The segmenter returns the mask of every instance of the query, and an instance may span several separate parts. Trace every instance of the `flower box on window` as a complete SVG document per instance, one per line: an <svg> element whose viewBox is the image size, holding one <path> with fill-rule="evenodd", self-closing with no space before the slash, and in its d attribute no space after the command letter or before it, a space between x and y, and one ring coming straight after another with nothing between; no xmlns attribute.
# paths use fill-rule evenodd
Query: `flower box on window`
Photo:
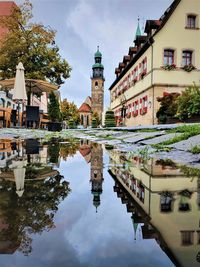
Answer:
<svg viewBox="0 0 200 267"><path fill-rule="evenodd" d="M131 113L129 113L125 116L128 118L131 118Z"/></svg>
<svg viewBox="0 0 200 267"><path fill-rule="evenodd" d="M147 107L142 107L144 108L140 109L140 115L143 115L147 113Z"/></svg>
<svg viewBox="0 0 200 267"><path fill-rule="evenodd" d="M147 73L145 69L141 74L141 79L143 79L143 78L146 74Z"/></svg>
<svg viewBox="0 0 200 267"><path fill-rule="evenodd" d="M190 72L195 69L195 66L192 64L187 64L189 65L185 65L181 68L187 72Z"/></svg>
<svg viewBox="0 0 200 267"><path fill-rule="evenodd" d="M138 116L138 111L137 109L134 113L134 117Z"/></svg>
<svg viewBox="0 0 200 267"><path fill-rule="evenodd" d="M176 69L176 65L174 64L168 65L170 64L167 64L161 67L165 70L169 70L168 71Z"/></svg>

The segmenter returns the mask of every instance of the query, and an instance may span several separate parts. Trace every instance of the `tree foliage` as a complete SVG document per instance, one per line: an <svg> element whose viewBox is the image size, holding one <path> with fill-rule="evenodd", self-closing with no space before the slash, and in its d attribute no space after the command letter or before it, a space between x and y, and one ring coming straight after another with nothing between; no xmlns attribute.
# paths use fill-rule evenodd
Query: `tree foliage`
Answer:
<svg viewBox="0 0 200 267"><path fill-rule="evenodd" d="M8 32L1 41L0 50L0 79L11 78L15 76L16 66L20 61L24 64L26 78L47 80L57 85L64 83L64 79L69 77L71 69L68 63L65 59L62 59L59 53L59 49L55 42L55 36L56 32L49 27L45 27L43 24L31 22L32 14L32 4L27 0L19 7L13 7L11 16L4 16L0 17L0 25L8 30Z"/></svg>
<svg viewBox="0 0 200 267"><path fill-rule="evenodd" d="M101 124L101 120L98 113L97 112L93 112L92 115L92 120L95 119L96 121L96 126L99 126Z"/></svg>
<svg viewBox="0 0 200 267"><path fill-rule="evenodd" d="M59 102L57 96L53 93L55 92L51 92L49 95L48 112L49 117L52 122L57 122L61 121L61 115Z"/></svg>
<svg viewBox="0 0 200 267"><path fill-rule="evenodd" d="M156 114L156 116L158 119L160 123L165 123L167 119L168 118L172 118L176 115L177 109L177 99L180 94L178 93L168 93L162 97L158 97L157 100L159 103L160 101L160 107Z"/></svg>
<svg viewBox="0 0 200 267"><path fill-rule="evenodd" d="M70 121L68 120L73 120L75 124L78 124L80 120L80 116L79 113L77 106L73 103L75 102L69 102L67 99L63 99L65 100L61 101L61 112L63 120Z"/></svg>
<svg viewBox="0 0 200 267"><path fill-rule="evenodd" d="M177 102L178 106L177 111L177 117L182 120L184 120L195 116L200 115L200 88L194 84L186 89L178 99Z"/></svg>
<svg viewBox="0 0 200 267"><path fill-rule="evenodd" d="M19 246L18 250L27 255L31 253L32 249L31 242L32 244L31 234L40 234L44 231L48 231L54 228L54 218L56 211L57 213L59 203L65 199L70 192L69 183L64 181L64 177L59 174L44 180L26 180L26 189L22 197L18 198L15 192L16 190L14 181L4 180L0 181L0 189L1 197L0 201L1 217L7 227L0 231L0 240L6 242L11 241L15 248Z"/></svg>

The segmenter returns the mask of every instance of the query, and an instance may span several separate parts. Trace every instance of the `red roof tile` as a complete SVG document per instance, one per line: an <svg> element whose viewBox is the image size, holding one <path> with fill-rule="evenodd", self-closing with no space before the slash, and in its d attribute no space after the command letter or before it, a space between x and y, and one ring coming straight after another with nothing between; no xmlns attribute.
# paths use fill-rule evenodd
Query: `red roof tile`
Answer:
<svg viewBox="0 0 200 267"><path fill-rule="evenodd" d="M83 103L79 109L79 112L91 112L91 108L88 104L84 103Z"/></svg>

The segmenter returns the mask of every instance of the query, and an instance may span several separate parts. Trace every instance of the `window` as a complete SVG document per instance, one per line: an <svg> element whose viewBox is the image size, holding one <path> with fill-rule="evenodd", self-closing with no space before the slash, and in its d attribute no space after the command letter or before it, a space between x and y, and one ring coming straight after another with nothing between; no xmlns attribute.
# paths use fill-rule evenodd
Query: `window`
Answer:
<svg viewBox="0 0 200 267"><path fill-rule="evenodd" d="M192 245L193 243L194 235L194 231L181 231L181 237L182 245Z"/></svg>
<svg viewBox="0 0 200 267"><path fill-rule="evenodd" d="M187 18L187 28L191 28L192 29L196 28L196 16L194 15L188 15Z"/></svg>
<svg viewBox="0 0 200 267"><path fill-rule="evenodd" d="M182 54L182 64L183 66L192 64L192 51L183 51Z"/></svg>
<svg viewBox="0 0 200 267"><path fill-rule="evenodd" d="M169 49L165 49L167 50L164 50L164 65L170 65L174 64L174 50Z"/></svg>
<svg viewBox="0 0 200 267"><path fill-rule="evenodd" d="M197 243L200 244L200 231L197 231Z"/></svg>

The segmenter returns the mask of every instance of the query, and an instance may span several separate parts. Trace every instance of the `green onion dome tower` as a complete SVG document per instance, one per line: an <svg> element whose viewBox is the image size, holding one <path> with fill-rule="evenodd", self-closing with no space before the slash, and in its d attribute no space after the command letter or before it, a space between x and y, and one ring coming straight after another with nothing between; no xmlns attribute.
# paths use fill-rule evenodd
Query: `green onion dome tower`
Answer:
<svg viewBox="0 0 200 267"><path fill-rule="evenodd" d="M91 87L91 91L92 105L91 104L92 109L92 113L97 113L99 116L100 121L102 122L102 117L104 101L104 80L105 82L104 75L104 67L102 63L102 54L99 50L99 46L98 45L96 53L94 54L94 58L95 62L92 67Z"/></svg>

